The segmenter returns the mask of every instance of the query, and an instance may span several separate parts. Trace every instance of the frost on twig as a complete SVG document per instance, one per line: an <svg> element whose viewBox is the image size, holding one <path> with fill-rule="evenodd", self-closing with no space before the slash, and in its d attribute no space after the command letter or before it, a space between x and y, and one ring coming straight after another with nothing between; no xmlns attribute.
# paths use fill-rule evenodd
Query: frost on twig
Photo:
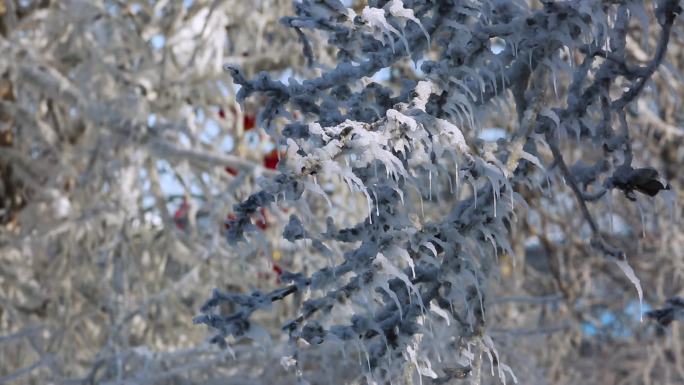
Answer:
<svg viewBox="0 0 684 385"><path fill-rule="evenodd" d="M330 264L309 275L288 275L294 282L283 292L246 295L214 295L197 321L216 328L220 340L242 332L260 297L270 304L283 293L292 294L306 288L307 297L292 320L283 326L295 351L302 344L359 348L368 382L391 380L405 373L405 365L412 365L418 378L453 378L454 352L461 356L460 367L474 367L477 355L487 354L501 381L517 380L511 368L501 362L493 341L487 334L487 302L500 254L515 255L507 239L515 220L516 202L524 206L519 186L537 183L539 173L557 170L573 192L593 235L592 245L607 255L625 255L606 242L586 200L602 175L603 189L622 189L630 197L634 190L653 196L667 187L650 168L634 170L625 110L660 64L674 18L680 11L672 0L658 5L661 36L654 59L645 67L637 69L624 65L626 26L630 17L625 4L593 2L545 2L541 10L489 1L444 7L427 1L370 2L359 15L339 9L339 4L309 18L302 16L310 2L302 2L298 24L328 33L339 51L340 63L317 77L285 85L263 74L250 81L231 68L234 80L242 86L241 97L264 93L268 97L263 114L271 121L291 110L302 111L301 119L290 123L280 132L287 149L277 176L267 187L238 206L240 214L231 224L230 241L243 241L251 229L240 226L257 207L285 200L305 202L307 191L325 195L329 204L336 193L320 190L318 183L339 183L366 202L365 219L339 231L331 218L326 232L318 233L298 218L292 216L282 235L288 240L343 244L346 251L333 256ZM475 140L493 100L512 92L521 124L514 139L487 146ZM595 167L582 176L567 165L562 149L570 145L569 135L604 149L606 157L623 165ZM401 58L423 58L421 80L404 82L397 93L361 80L382 68L396 66ZM638 276L623 257L616 262L643 298ZM212 308L224 301L240 305L236 314L226 316L214 315ZM624 94L616 96L610 89L612 79L625 78ZM558 99L548 103L541 90L551 81ZM496 53L486 48L496 36L506 41L505 47ZM345 15L338 23L321 23L323 13ZM558 94L557 83L561 72L565 94ZM583 55L583 64L573 64L575 53ZM450 208L439 210L440 201L451 202ZM543 157L540 147L551 151Z"/></svg>

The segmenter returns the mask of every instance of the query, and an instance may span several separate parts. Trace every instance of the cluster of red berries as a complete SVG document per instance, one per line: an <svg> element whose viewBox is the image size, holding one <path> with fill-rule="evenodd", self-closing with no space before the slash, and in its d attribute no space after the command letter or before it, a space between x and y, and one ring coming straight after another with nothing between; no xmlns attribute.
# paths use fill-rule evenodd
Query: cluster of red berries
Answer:
<svg viewBox="0 0 684 385"><path fill-rule="evenodd" d="M185 229L187 225L187 217L190 208L187 201L185 199L174 214L174 221L177 228L181 230ZM278 164L280 155L276 148L262 156L262 163L265 168L275 170ZM269 228L268 216L268 212L266 208L259 208L259 215L255 215L252 219L255 226L264 231ZM256 127L256 116L249 114L245 114L243 118L243 123L244 131L250 131ZM272 271L276 276L276 282L279 282L279 278L283 271L280 265L276 262L276 258L273 258L272 265ZM230 228L229 221L237 219L233 213L227 214L227 220L224 226L225 230ZM234 176L238 175L239 171L230 167L224 167L225 171ZM219 109L218 114L219 118L226 119L226 113L223 109ZM262 272L258 274L260 278L268 278L269 273Z"/></svg>
<svg viewBox="0 0 684 385"><path fill-rule="evenodd" d="M274 149L269 152L263 156L262 161L263 166L268 169L275 170L277 167L279 160L279 155L277 149ZM243 118L243 123L244 131L250 131L256 127L256 116L249 114L245 114ZM230 167L225 167L225 171L234 176L238 174L238 170ZM221 119L225 119L226 115L224 109L219 109L218 115Z"/></svg>

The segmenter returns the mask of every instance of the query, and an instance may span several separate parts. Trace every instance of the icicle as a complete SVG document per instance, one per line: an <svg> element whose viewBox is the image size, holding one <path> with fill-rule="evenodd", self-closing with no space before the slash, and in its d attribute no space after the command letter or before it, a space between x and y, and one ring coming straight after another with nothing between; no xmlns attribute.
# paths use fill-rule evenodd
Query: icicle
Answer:
<svg viewBox="0 0 684 385"><path fill-rule="evenodd" d="M372 30L373 37L385 44L387 35L389 35L389 42L394 54L394 41L392 37L392 33L400 37L406 46L408 52L408 44L404 36L386 21L384 9L378 8L373 8L366 6L362 11L362 17L367 23Z"/></svg>
<svg viewBox="0 0 684 385"><path fill-rule="evenodd" d="M407 347L407 352L409 356L410 360L414 365L415 366L418 373L419 380L419 384L422 385L423 383L422 379L422 375L421 375L417 360L416 353L410 345L408 346Z"/></svg>
<svg viewBox="0 0 684 385"><path fill-rule="evenodd" d="M446 321L448 327L450 325L450 321L449 314L438 306L433 303L435 302L430 302L430 311L434 312L436 314L441 317Z"/></svg>
<svg viewBox="0 0 684 385"><path fill-rule="evenodd" d="M382 282L379 286L381 288L390 296L395 303L399 312L400 320L403 320L403 311L399 300L398 297L395 292L391 290L389 286L388 281L381 278Z"/></svg>
<svg viewBox="0 0 684 385"><path fill-rule="evenodd" d="M392 0L390 3L389 13L396 17L400 17L408 19L416 23L424 34L428 43L428 47L430 44L430 37L427 31L424 27L420 21L415 15L413 10L404 8L404 3L400 0Z"/></svg>
<svg viewBox="0 0 684 385"><path fill-rule="evenodd" d="M620 257L623 259L618 258L614 260L618 266L629 280L635 287L637 291L639 299L639 303L640 321L643 322L643 312L642 308L643 302L643 293L639 278L636 275L633 269L628 263L626 256L624 254Z"/></svg>
<svg viewBox="0 0 684 385"><path fill-rule="evenodd" d="M516 41L512 41L511 44L511 48L514 58L517 59L518 57L519 49L518 44Z"/></svg>
<svg viewBox="0 0 684 385"><path fill-rule="evenodd" d="M371 190L375 198L376 204L376 214L379 218L380 215L379 210L379 201L376 193L375 190Z"/></svg>
<svg viewBox="0 0 684 385"><path fill-rule="evenodd" d="M462 90L464 94L465 95L470 96L470 97L473 101L477 100L476 96L464 82L456 78L450 78L450 80L454 82L458 88ZM476 81L478 80L476 79L472 79Z"/></svg>
<svg viewBox="0 0 684 385"><path fill-rule="evenodd" d="M399 195L401 204L404 205L405 205L404 200L404 195L402 190L396 187L392 189Z"/></svg>
<svg viewBox="0 0 684 385"><path fill-rule="evenodd" d="M408 252L405 250L395 246L393 250L401 259L405 261L410 268L412 272L412 276L415 280L416 276L415 269L415 264L413 260L410 256Z"/></svg>
<svg viewBox="0 0 684 385"><path fill-rule="evenodd" d="M458 160L455 160L455 168L456 174L455 172L456 182L456 188L455 193L459 194L460 197L461 179L461 175L459 167Z"/></svg>
<svg viewBox="0 0 684 385"><path fill-rule="evenodd" d="M474 208L477 209L477 200L478 202L477 192L476 185L475 187L474 181L471 181L471 185L473 189L474 193Z"/></svg>
<svg viewBox="0 0 684 385"><path fill-rule="evenodd" d="M483 349L483 350L487 355L489 359L490 363L490 368L492 377L493 376L495 376L494 369L494 358L489 348L485 348L487 349ZM487 337L486 335L485 338Z"/></svg>
<svg viewBox="0 0 684 385"><path fill-rule="evenodd" d="M365 192L367 199L368 214L369 222L372 226L373 223L372 218L372 206L370 196Z"/></svg>
<svg viewBox="0 0 684 385"><path fill-rule="evenodd" d="M505 385L506 381L505 378L505 372L508 372L516 385L518 382L518 380L513 371L509 366L505 364L499 363L500 371L503 377L502 377L504 384Z"/></svg>
<svg viewBox="0 0 684 385"><path fill-rule="evenodd" d="M449 185L449 190L451 195L452 193L452 196L454 191L453 188L453 184L452 179L449 173L448 172L446 173Z"/></svg>
<svg viewBox="0 0 684 385"><path fill-rule="evenodd" d="M528 53L529 65L529 70L532 71L532 51L531 49Z"/></svg>
<svg viewBox="0 0 684 385"><path fill-rule="evenodd" d="M378 261L384 270L389 274L401 280L406 286L407 290L409 294L408 297L410 303L411 301L411 294L414 294L418 300L421 310L425 313L425 306L422 300L420 292L404 272L392 264L381 252L376 255L376 261Z"/></svg>
<svg viewBox="0 0 684 385"><path fill-rule="evenodd" d="M369 373L371 373L371 367L370 360L368 352L366 348L362 346L362 350L365 356ZM372 378L372 374L370 374L371 376L371 380Z"/></svg>
<svg viewBox="0 0 684 385"><path fill-rule="evenodd" d="M387 356L387 361L388 361L387 365L387 369L391 368L392 364L392 355L390 354L388 355ZM383 337L383 339L385 343L387 351L390 351L390 346L386 337ZM394 385L392 381L391 376L389 380L390 384L390 385Z"/></svg>
<svg viewBox="0 0 684 385"><path fill-rule="evenodd" d="M463 116L462 117L461 112L458 105L454 105L454 107L452 108L448 108L449 112L451 112L451 116L456 115L457 119L461 122L465 122L465 120Z"/></svg>
<svg viewBox="0 0 684 385"><path fill-rule="evenodd" d="M636 205L638 209L642 228L642 238L646 238L646 231L645 227L646 227L645 221L645 217L643 208L639 199L637 197L636 201Z"/></svg>

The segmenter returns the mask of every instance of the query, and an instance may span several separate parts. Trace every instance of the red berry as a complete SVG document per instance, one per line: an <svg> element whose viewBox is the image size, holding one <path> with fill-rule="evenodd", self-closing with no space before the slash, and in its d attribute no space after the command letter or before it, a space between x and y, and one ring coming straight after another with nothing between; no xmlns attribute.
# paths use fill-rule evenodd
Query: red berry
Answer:
<svg viewBox="0 0 684 385"><path fill-rule="evenodd" d="M280 276L282 275L283 271L283 270L278 264L274 262L273 265L272 269L273 271L276 275L276 283L279 284L281 283Z"/></svg>
<svg viewBox="0 0 684 385"><path fill-rule="evenodd" d="M187 217L189 210L189 205L185 199L174 213L174 222L177 228L184 231L187 221Z"/></svg>
<svg viewBox="0 0 684 385"><path fill-rule="evenodd" d="M231 167L226 166L225 168L224 166L225 171L230 174L234 176L235 176L239 173L238 170L235 169Z"/></svg>
<svg viewBox="0 0 684 385"><path fill-rule="evenodd" d="M279 161L279 157L278 153L276 149L275 149L270 152L264 156L263 160L263 164L266 168L275 170Z"/></svg>
<svg viewBox="0 0 684 385"><path fill-rule="evenodd" d="M221 119L225 119L226 117L225 111L221 108L220 108L218 112L218 115Z"/></svg>
<svg viewBox="0 0 684 385"><path fill-rule="evenodd" d="M243 119L243 123L244 131L248 131L252 129L256 126L256 119L254 115L245 114Z"/></svg>
<svg viewBox="0 0 684 385"><path fill-rule="evenodd" d="M268 228L268 224L266 216L266 211L263 207L259 209L261 215L257 217L255 225L261 229L261 230L265 230Z"/></svg>
<svg viewBox="0 0 684 385"><path fill-rule="evenodd" d="M224 225L224 229L228 230L229 228L230 230L230 225L228 222L236 219L237 217L232 213L231 213L227 215L226 223L225 221Z"/></svg>

